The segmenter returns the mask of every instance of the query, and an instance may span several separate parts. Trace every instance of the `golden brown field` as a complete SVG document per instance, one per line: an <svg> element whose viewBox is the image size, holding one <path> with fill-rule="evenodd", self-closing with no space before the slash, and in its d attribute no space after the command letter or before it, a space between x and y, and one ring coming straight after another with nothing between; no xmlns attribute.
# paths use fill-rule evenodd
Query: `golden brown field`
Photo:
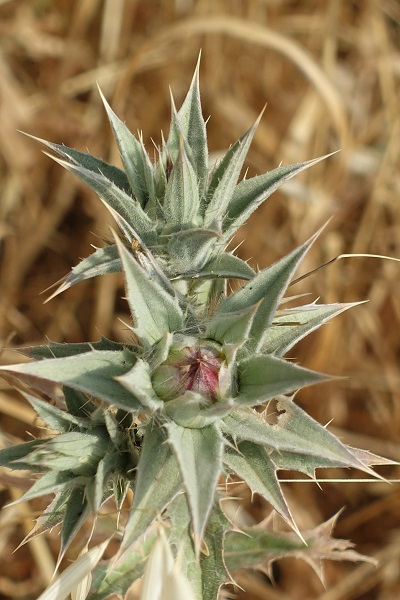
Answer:
<svg viewBox="0 0 400 600"><path fill-rule="evenodd" d="M342 253L371 253L400 257L400 6L397 0L103 0L0 0L0 340L3 364L19 360L12 347L43 342L96 340L101 334L121 341L127 333L121 320L129 320L120 278L111 276L81 283L45 305L42 291L59 279L109 233L111 219L90 190L41 153L41 148L17 130L95 154L118 164L117 152L96 86L97 81L115 111L133 130L142 129L147 148L168 130L170 113L169 84L178 106L189 84L199 52L202 48L201 88L210 146L217 157L251 125L266 102L267 108L249 154L249 174L261 173L282 163L299 162L340 149L338 153L284 186L254 215L235 243L243 241L240 252L254 266L264 267L304 241L332 216L329 225L306 259L300 276ZM400 461L400 264L373 258L343 258L292 287L294 295L307 292L325 302L370 300L341 316L297 346L294 356L304 366L345 377L298 395L298 401L320 422L329 423L345 442ZM325 590L308 564L292 559L281 560L274 568L275 586L261 573L242 573L236 579L244 589L234 597L249 600L394 600L400 598L400 483L359 482L360 473L337 470L330 477L355 479L349 482L307 483L288 484L287 498L301 530L317 525L344 507L334 536L353 540L358 551L377 558L380 564L327 562ZM39 502L7 508L0 515L0 599L36 599L52 577L58 546L57 531L32 541L13 554L43 505ZM0 435L13 442L39 432L31 409L4 382L0 382ZM0 505L5 505L22 494L30 482L5 469L0 476ZM249 510L260 520L269 509L257 496ZM379 470L386 478L399 480L400 469L394 466ZM77 546L73 544L63 565L76 557Z"/></svg>

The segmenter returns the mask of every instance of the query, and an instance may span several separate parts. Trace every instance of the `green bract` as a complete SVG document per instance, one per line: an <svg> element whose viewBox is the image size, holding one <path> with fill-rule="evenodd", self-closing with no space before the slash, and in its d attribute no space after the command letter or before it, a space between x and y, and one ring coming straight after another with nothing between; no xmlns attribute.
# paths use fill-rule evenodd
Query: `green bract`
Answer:
<svg viewBox="0 0 400 600"><path fill-rule="evenodd" d="M34 361L1 368L5 376L51 396L57 386L65 393L63 410L49 405L29 394L24 394L44 422L58 434L1 451L1 465L32 470L40 476L23 499L54 492L55 497L33 529L31 536L61 524L61 557L90 511L95 515L104 501L113 495L119 509L129 488L134 491L133 504L122 536L122 556L110 571L100 566L93 579L91 598L104 599L110 592L124 593L134 578L140 576L155 537L142 536L160 516L169 524L169 544L180 557L181 570L191 583L196 599L214 600L221 586L238 566L261 567L281 555L304 555L310 563L339 552L328 535L300 534L289 510L276 471L293 468L314 478L317 467L348 466L372 474L370 466L384 462L381 458L345 445L296 405L292 397L299 388L327 380L326 376L284 359L286 352L303 337L354 304L309 304L286 309L282 300L296 270L316 236L259 273L226 249L233 235L259 205L286 180L322 159L278 168L264 175L238 181L257 123L232 146L217 165L209 167L205 124L201 111L197 68L189 91L178 113L173 105L170 134L152 163L140 138L135 137L104 102L125 169L121 171L94 156L44 141L61 164L89 185L113 214L122 234L113 244L97 250L71 271L56 294L89 277L119 271L124 273L127 300L132 314L133 343L121 344L105 339L89 344L53 344L23 349ZM236 533L221 509L222 490L217 487L233 473L269 502L297 534L277 534L261 528ZM244 282L237 291L228 295L227 282L231 277ZM342 544L342 558L361 559ZM274 409L274 421L268 415Z"/></svg>

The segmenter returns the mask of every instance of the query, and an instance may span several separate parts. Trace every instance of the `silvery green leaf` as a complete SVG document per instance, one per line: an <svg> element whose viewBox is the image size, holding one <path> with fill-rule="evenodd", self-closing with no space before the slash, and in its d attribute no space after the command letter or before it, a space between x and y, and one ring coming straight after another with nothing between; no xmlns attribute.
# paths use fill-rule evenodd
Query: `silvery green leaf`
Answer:
<svg viewBox="0 0 400 600"><path fill-rule="evenodd" d="M325 156L310 160L306 162L293 164L286 166L281 166L267 173L248 179L242 180L236 187L234 193L223 220L222 228L224 232L224 239L229 240L239 227L244 224L253 212L274 192L284 183L302 171L331 156L330 154Z"/></svg>
<svg viewBox="0 0 400 600"><path fill-rule="evenodd" d="M51 156L59 164L76 175L93 190L94 190L107 207L111 209L112 213L118 214L136 230L141 232L141 236L146 244L151 245L155 238L155 233L154 222L146 213L138 201L118 187L101 173L96 173L82 167L67 162Z"/></svg>
<svg viewBox="0 0 400 600"><path fill-rule="evenodd" d="M344 466L336 461L323 457L314 456L309 454L302 454L297 451L293 452L283 451L276 451L274 450L270 452L270 456L279 470L285 471L296 471L304 474L313 479L316 479L316 469L334 467L339 467ZM283 477L280 481L284 481Z"/></svg>
<svg viewBox="0 0 400 600"><path fill-rule="evenodd" d="M280 299L285 290L289 280L297 266L315 238L320 232L316 233L306 242L278 261L259 272L247 283L240 289L227 298L221 305L220 312L228 312L245 308L253 305L267 296L272 296L271 302L276 304L275 296Z"/></svg>
<svg viewBox="0 0 400 600"><path fill-rule="evenodd" d="M239 149L241 140L237 140L227 151L220 160L219 159L210 170L209 180L209 184L207 190L207 196L206 201L204 204L204 209L207 209L207 203L214 195L219 183L227 170L230 164L238 150ZM221 213L221 219L224 215L224 213ZM249 134L247 132L243 137Z"/></svg>
<svg viewBox="0 0 400 600"><path fill-rule="evenodd" d="M89 513L89 505L85 493L85 488L82 486L72 488L70 496L67 502L62 523L60 551L58 556L57 567L60 563L72 541L81 528Z"/></svg>
<svg viewBox="0 0 400 600"><path fill-rule="evenodd" d="M123 504L126 498L127 494L131 487L131 481L123 477L115 477L110 481L112 492L118 513L122 510Z"/></svg>
<svg viewBox="0 0 400 600"><path fill-rule="evenodd" d="M49 472L42 474L39 479L35 481L35 482L27 492L17 500L12 503L15 504L35 498L50 494L56 494L61 490L65 489L78 481L76 477L69 472L63 471L59 472L53 471L49 471Z"/></svg>
<svg viewBox="0 0 400 600"><path fill-rule="evenodd" d="M113 111L99 88L99 91L109 119L113 132L130 186L135 197L140 203L144 208L150 196L154 200L155 193L154 188L154 182L152 174L152 166L148 155L144 152L140 143Z"/></svg>
<svg viewBox="0 0 400 600"><path fill-rule="evenodd" d="M310 459L310 465L313 457L320 461L320 466L324 467L330 465L362 468L374 463L361 460L352 448L346 446L334 435L316 421L290 399L281 395L276 405L277 414L272 425L267 422L268 417L249 408L241 408L232 412L225 417L221 426L222 430L235 440L248 440L265 447L271 451L277 451L272 455L275 457L288 455L288 461L291 453L299 455L301 461ZM310 474L308 469L306 474Z"/></svg>
<svg viewBox="0 0 400 600"><path fill-rule="evenodd" d="M89 596L89 600L105 600L115 595L120 598L124 597L134 581L138 579L142 576L147 559L157 538L156 532L151 532L142 539L137 544L133 544L119 559L115 560L115 557L101 563L93 572L93 577Z"/></svg>
<svg viewBox="0 0 400 600"><path fill-rule="evenodd" d="M33 468L33 465L28 462L23 460L27 456L38 447L46 443L48 440L42 439L31 440L31 441L19 444L15 444L0 450L0 466L9 468L15 470L24 470L28 469L37 471L41 469Z"/></svg>
<svg viewBox="0 0 400 600"><path fill-rule="evenodd" d="M262 344L262 352L278 356L282 356L304 337L337 315L348 309L361 303L350 303L319 305L314 303L296 308L287 309L273 319L272 323L266 332Z"/></svg>
<svg viewBox="0 0 400 600"><path fill-rule="evenodd" d="M96 350L60 359L46 359L36 362L13 365L0 368L4 372L8 375L25 382L31 386L49 395L53 392L54 383L65 385L82 392L87 393L126 410L135 412L143 409L141 403L114 378L127 372L133 365L136 357L126 348L121 351L100 351Z"/></svg>
<svg viewBox="0 0 400 600"><path fill-rule="evenodd" d="M250 406L262 403L276 395L289 393L306 386L328 380L328 376L309 370L279 358L269 355L254 355L241 361L238 365L238 378L239 392L238 397L234 399L237 406Z"/></svg>
<svg viewBox="0 0 400 600"><path fill-rule="evenodd" d="M104 350L122 351L125 346L121 343L112 341L104 337L102 337L99 341L95 342L73 343L56 343L52 342L43 345L22 347L18 348L19 352L27 356L36 360L60 358L68 357L86 353L91 350L106 351Z"/></svg>
<svg viewBox="0 0 400 600"><path fill-rule="evenodd" d="M228 520L221 509L218 502L215 502L210 515L205 533L204 540L207 552L201 554L201 559L200 564L202 573L203 591L203 595L202 600L215 600L222 585L231 580L231 578L226 567L225 556L225 546L226 534L232 527Z"/></svg>
<svg viewBox="0 0 400 600"><path fill-rule="evenodd" d="M346 540L332 538L332 531L338 515L312 529L304 532L304 543L292 532L277 532L268 530L264 522L252 528L247 528L242 532L231 531L227 533L225 540L225 557L228 570L233 573L240 568L260 569L264 571L269 569L271 564L278 558L291 556L305 560L314 570L323 583L324 577L322 560L343 560L376 562L372 559L364 556L352 550L353 544Z"/></svg>
<svg viewBox="0 0 400 600"><path fill-rule="evenodd" d="M180 128L187 141L192 153L192 163L197 177L200 196L204 195L207 182L208 168L208 152L205 122L202 115L199 86L199 72L200 60L199 58L195 71L188 93L178 113Z"/></svg>
<svg viewBox="0 0 400 600"><path fill-rule="evenodd" d="M131 191L128 179L124 171L88 153L83 153L63 145L58 145L25 133L27 136L44 145L61 158L65 159L73 165L82 167L96 174L101 173L109 180L115 184L119 188L129 194Z"/></svg>
<svg viewBox="0 0 400 600"><path fill-rule="evenodd" d="M191 519L185 496L179 495L174 500L168 510L168 515L171 521L171 530L169 541L176 549L176 553L179 558L180 569L190 582L198 600L215 600L222 585L231 579L226 569L224 558L224 540L226 532L232 527L220 507L218 501L214 502L207 524L201 546L199 559L197 561L192 537L189 532Z"/></svg>
<svg viewBox="0 0 400 600"><path fill-rule="evenodd" d="M135 332L146 349L150 348L162 339L165 332L172 332L183 329L184 323L183 314L179 306L178 299L169 293L147 272L140 265L121 243L117 242L119 249L125 278L127 299L135 322Z"/></svg>
<svg viewBox="0 0 400 600"><path fill-rule="evenodd" d="M65 402L68 412L73 415L79 417L87 417L93 413L95 409L95 405L90 401L88 397L84 394L64 385L63 390Z"/></svg>
<svg viewBox="0 0 400 600"><path fill-rule="evenodd" d="M71 493L71 487L68 487L59 489L51 503L47 507L37 518L34 526L21 543L22 545L37 536L47 531L51 531L55 527L63 521L66 504Z"/></svg>
<svg viewBox="0 0 400 600"><path fill-rule="evenodd" d="M265 336L274 317L277 307L285 292L295 271L309 249L319 232L313 236L304 244L297 248L288 255L275 263L268 268L268 282L264 296L257 309L252 325L249 336L249 340L246 346L246 350L257 352L261 350Z"/></svg>
<svg viewBox="0 0 400 600"><path fill-rule="evenodd" d="M271 505L290 526L300 535L284 497L276 475L277 467L273 462L265 448L257 444L247 441L238 444L237 450L226 445L223 460L224 464L228 466L230 470L244 480L252 491L258 493L270 503Z"/></svg>
<svg viewBox="0 0 400 600"><path fill-rule="evenodd" d="M193 276L197 276L198 271L209 261L220 233L212 228L207 229L195 228L191 228L185 230L173 233L169 237L169 241L167 247L169 258L169 270L173 278L187 278Z"/></svg>
<svg viewBox="0 0 400 600"><path fill-rule="evenodd" d="M168 540L171 546L175 550L174 554L179 557L179 568L181 573L190 581L192 589L196 595L196 599L203 600L202 593L202 576L200 563L203 556L202 552L200 555L200 561L197 560L194 547L193 538L190 532L191 518L186 496L180 493L172 502L168 508L168 517L171 523L171 527Z"/></svg>
<svg viewBox="0 0 400 600"><path fill-rule="evenodd" d="M49 300L68 289L74 285L84 280L97 276L113 273L118 273L122 271L121 261L115 244L101 248L97 248L94 252L72 268L71 272L64 278L59 286L53 294L47 299Z"/></svg>
<svg viewBox="0 0 400 600"><path fill-rule="evenodd" d="M163 363L167 360L174 337L171 332L165 332L162 338L158 344L152 349L152 352L148 359L149 364L152 370L153 371Z"/></svg>
<svg viewBox="0 0 400 600"><path fill-rule="evenodd" d="M233 531L228 532L225 539L225 547L224 556L228 571L233 574L238 568L258 568L262 565L265 566L270 561L293 554L300 557L302 552L306 553L307 545L298 536L292 533L283 532L263 531L261 528L247 529L243 532Z"/></svg>
<svg viewBox="0 0 400 600"><path fill-rule="evenodd" d="M193 153L183 129L178 112L177 112L172 93L170 90L171 108L171 120L169 133L167 141L163 141L163 145L160 158L160 162L162 163L165 177L165 184L167 183L169 176L169 171L176 161L181 145L183 144L185 152L194 170L195 167Z"/></svg>
<svg viewBox="0 0 400 600"><path fill-rule="evenodd" d="M149 364L143 360L139 358L136 362L132 369L123 375L117 378L120 383L127 389L134 394L137 399L141 402L143 406L151 411L155 411L162 408L164 406L164 402L159 398L153 389L151 377L151 370Z"/></svg>
<svg viewBox="0 0 400 600"><path fill-rule="evenodd" d="M280 414L277 424L283 428L288 439L290 435L294 441L297 438L300 448L303 440L303 452L307 449L306 453L316 456L325 457L340 466L354 467L372 475L377 476L369 466L370 462L362 460L352 448L345 445L335 436L306 413L290 399L285 397L280 397L277 403L277 409Z"/></svg>
<svg viewBox="0 0 400 600"><path fill-rule="evenodd" d="M57 471L66 471L77 476L91 476L95 474L98 462L105 455L109 448L109 440L100 427L92 433L69 432L57 435L47 440L47 443L39 446L31 452L27 459L31 464L36 465Z"/></svg>
<svg viewBox="0 0 400 600"><path fill-rule="evenodd" d="M196 222L196 218L199 210L199 194L197 178L196 174L186 154L184 146L183 140L181 137L178 153L171 172L166 186L163 204L164 208L165 220L168 228L173 232L189 226Z"/></svg>
<svg viewBox="0 0 400 600"><path fill-rule="evenodd" d="M205 335L207 338L214 339L222 344L241 344L247 339L257 307L251 306L240 310L231 312L214 314L207 325Z"/></svg>
<svg viewBox="0 0 400 600"><path fill-rule="evenodd" d="M213 258L197 272L191 275L192 279L201 278L233 278L249 280L255 276L255 271L244 261L235 255L224 252Z"/></svg>
<svg viewBox="0 0 400 600"><path fill-rule="evenodd" d="M232 401L219 401L208 405L204 404L204 397L198 393L190 391L186 391L183 395L176 398L165 403L165 414L177 424L181 426L196 429L201 429L221 420L220 419L231 411L233 405Z"/></svg>
<svg viewBox="0 0 400 600"><path fill-rule="evenodd" d="M113 412L109 411L104 411L104 422L106 426L107 432L111 441L116 449L120 450L123 443L123 436L121 436L121 430L118 422L117 421L116 416Z"/></svg>
<svg viewBox="0 0 400 600"><path fill-rule="evenodd" d="M51 429L61 432L66 432L83 426L87 426L87 419L80 418L73 415L66 411L62 411L56 407L33 396L25 392L21 392L31 405L37 414L46 424Z"/></svg>
<svg viewBox="0 0 400 600"><path fill-rule="evenodd" d="M126 549L145 532L150 525L178 493L182 488L182 480L177 460L164 435L162 429L150 423L147 427L144 436L144 440L137 469L134 498L130 514L125 529L121 546L122 550Z"/></svg>
<svg viewBox="0 0 400 600"><path fill-rule="evenodd" d="M98 461L95 476L90 478L85 487L85 498L88 504L89 510L95 515L96 515L104 499L104 494L108 492L108 484L113 474L118 471L122 465L122 461L120 457L116 452L109 451L102 459Z"/></svg>
<svg viewBox="0 0 400 600"><path fill-rule="evenodd" d="M266 332L275 315L276 309L296 269L315 238L320 233L318 232L305 243L272 265L261 271L251 280L239 290L223 301L218 312L223 313L240 310L260 302L253 320L249 336L249 341L246 345L246 350L255 352L260 350Z"/></svg>
<svg viewBox="0 0 400 600"><path fill-rule="evenodd" d="M238 179L250 146L261 117L261 114L254 125L230 148L213 174L207 194L207 205L204 219L205 225L209 225L214 220L221 222L224 217L233 196Z"/></svg>
<svg viewBox="0 0 400 600"><path fill-rule="evenodd" d="M220 430L214 425L210 425L201 429L191 429L182 427L173 422L168 422L165 426L168 433L168 441L171 445L178 461L191 513L196 554L199 555L202 539L209 514L213 504L218 479L221 473L223 446L223 440Z"/></svg>

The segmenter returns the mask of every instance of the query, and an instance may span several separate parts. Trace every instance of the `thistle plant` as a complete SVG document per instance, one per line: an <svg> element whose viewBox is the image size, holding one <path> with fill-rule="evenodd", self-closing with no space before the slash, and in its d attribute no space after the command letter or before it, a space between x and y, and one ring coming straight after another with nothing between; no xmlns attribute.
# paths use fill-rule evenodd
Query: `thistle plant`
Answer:
<svg viewBox="0 0 400 600"><path fill-rule="evenodd" d="M22 499L27 500L51 493L54 497L26 539L61 525L60 560L90 514L95 520L103 504L112 497L120 512L130 489L134 497L126 520L122 514L113 534L120 540L119 556L95 568L89 598L99 600L113 593L123 596L133 581L141 576L160 527L175 566L198 600L215 600L222 585L232 580L238 567L265 569L280 556L303 556L321 575L320 562L323 558L362 560L348 542L330 537L334 519L312 531L300 533L286 501L276 472L293 469L315 479L316 469L327 467L352 467L373 475L372 466L391 462L364 451L347 446L295 404L296 390L327 380L327 376L298 365L284 356L299 340L354 304L322 304L315 302L288 307L287 290L298 267L319 232L272 265L257 272L227 248L234 235L255 209L286 181L322 159L277 168L261 176L238 180L258 122L241 137L215 166L209 165L205 122L202 116L197 66L189 91L179 112L173 104L169 135L151 159L140 136L134 136L102 97L123 163L123 171L89 154L42 140L54 159L91 187L114 217L121 234L80 262L57 288L56 294L87 278L122 271L132 322L124 344L104 338L92 343L55 343L19 349L34 360L2 368L2 375L16 384L50 431L47 436L2 450L0 464L13 469L30 469L37 479ZM231 479L244 481L253 493L259 493L293 531L274 529L269 521L250 528L240 527L224 509ZM236 291L228 292L231 279L241 282ZM152 597L170 598L159 589ZM57 407L42 397L57 399Z"/></svg>

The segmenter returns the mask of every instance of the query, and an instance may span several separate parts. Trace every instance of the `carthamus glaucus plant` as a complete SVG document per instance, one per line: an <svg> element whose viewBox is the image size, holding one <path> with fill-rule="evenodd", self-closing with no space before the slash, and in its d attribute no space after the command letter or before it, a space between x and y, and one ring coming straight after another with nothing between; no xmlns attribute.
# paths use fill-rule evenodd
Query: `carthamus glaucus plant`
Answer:
<svg viewBox="0 0 400 600"><path fill-rule="evenodd" d="M284 182L321 159L280 167L260 176L239 179L258 122L231 147L216 165L209 165L205 123L201 109L197 68L187 96L178 112L173 103L170 133L152 160L139 137L134 136L102 97L121 156L123 171L87 153L44 141L54 159L90 186L113 215L120 231L113 241L80 262L63 281L56 294L89 277L122 271L132 320L125 344L107 339L79 344L54 343L20 349L34 360L2 368L3 375L22 387L24 395L50 430L48 436L2 450L0 463L14 469L28 469L37 475L24 500L51 493L55 496L37 521L31 536L61 525L61 558L89 515L95 518L103 504L112 497L120 511L130 489L133 494L129 515L116 524L114 535L121 538L120 557L95 568L89 598L100 600L113 592L123 596L132 582L142 576L152 545L167 558L156 565L167 565L162 584L169 594L176 570L197 600L216 600L221 586L232 578L239 567L264 568L281 556L302 556L317 568L321 558L361 559L344 541L331 539L327 525L301 534L285 499L277 472L294 469L314 478L317 467L350 466L372 475L371 466L389 461L346 445L299 407L293 398L298 389L326 380L328 376L309 370L284 357L299 340L352 305L308 303L289 308L284 298L294 274L317 235L264 270L256 271L227 248L239 226ZM246 482L252 492L259 493L294 531L274 531L267 522L252 528L240 528L223 508L232 478ZM58 407L44 401L43 394L50 398L57 394ZM228 280L240 281L235 292L229 292ZM153 598L173 597L145 591Z"/></svg>

